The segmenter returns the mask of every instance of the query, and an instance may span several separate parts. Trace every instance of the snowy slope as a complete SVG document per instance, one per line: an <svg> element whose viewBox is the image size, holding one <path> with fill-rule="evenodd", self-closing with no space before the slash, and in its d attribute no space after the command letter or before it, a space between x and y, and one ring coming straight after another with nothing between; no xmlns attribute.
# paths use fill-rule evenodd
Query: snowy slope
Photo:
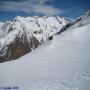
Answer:
<svg viewBox="0 0 90 90"><path fill-rule="evenodd" d="M87 24L83 26L77 27L77 25L73 26L68 30L59 35L54 37L54 40L43 43L40 47L28 54L22 57L15 61L6 62L4 63L0 63L0 82L3 88L5 85L6 87L11 86L11 87L15 86L19 87L19 90L90 90L90 23Z"/></svg>

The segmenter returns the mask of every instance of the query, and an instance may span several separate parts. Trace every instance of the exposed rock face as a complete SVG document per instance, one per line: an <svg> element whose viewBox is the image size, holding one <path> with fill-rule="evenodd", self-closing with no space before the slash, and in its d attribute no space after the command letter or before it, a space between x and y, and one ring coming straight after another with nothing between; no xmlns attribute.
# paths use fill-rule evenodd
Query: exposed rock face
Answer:
<svg viewBox="0 0 90 90"><path fill-rule="evenodd" d="M9 46L8 44L8 49L6 55L6 57L9 59L7 60L16 59L22 56L31 51L31 50L36 48L36 46L37 48L40 43L38 41L38 39L37 41L35 37L31 38L31 42L30 44L25 37L24 40L22 40L18 37L16 37L14 41L15 42L12 42ZM24 41L24 42L23 43L23 41Z"/></svg>
<svg viewBox="0 0 90 90"><path fill-rule="evenodd" d="M26 54L31 51L33 51L31 50L37 48L39 44L40 44L38 40L34 37L31 38L30 42L30 44L25 36L24 39L21 39L17 36L13 42L10 42L12 43L8 45L7 48L6 53L1 57L0 58L0 62L9 61L10 60L14 60Z"/></svg>

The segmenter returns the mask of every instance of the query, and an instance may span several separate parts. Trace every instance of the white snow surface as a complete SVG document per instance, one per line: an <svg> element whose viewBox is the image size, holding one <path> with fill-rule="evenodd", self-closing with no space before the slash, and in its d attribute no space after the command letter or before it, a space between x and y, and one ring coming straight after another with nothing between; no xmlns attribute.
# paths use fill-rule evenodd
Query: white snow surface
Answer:
<svg viewBox="0 0 90 90"><path fill-rule="evenodd" d="M0 22L0 29L4 24L4 22Z"/></svg>
<svg viewBox="0 0 90 90"><path fill-rule="evenodd" d="M52 41L48 41L39 46L39 47L30 53L18 59L18 60L6 62L4 63L0 63L0 86L4 87L4 86L8 87L9 86L15 86L19 87L19 90L90 90L90 23L83 26L77 27L73 27L68 30L64 32L59 35L55 36L53 40Z"/></svg>

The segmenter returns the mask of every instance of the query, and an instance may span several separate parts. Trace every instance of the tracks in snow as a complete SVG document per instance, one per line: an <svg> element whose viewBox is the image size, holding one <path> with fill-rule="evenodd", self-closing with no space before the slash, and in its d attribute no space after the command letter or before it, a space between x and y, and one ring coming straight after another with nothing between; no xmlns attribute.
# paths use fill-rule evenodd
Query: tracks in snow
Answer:
<svg viewBox="0 0 90 90"><path fill-rule="evenodd" d="M79 74L74 76L72 80L62 80L64 81L58 80L42 80L36 81L32 83L30 88L28 89L31 90L89 90L89 87L86 88L86 84L85 86L84 83L87 83L87 87L89 83L90 85L90 73L88 72L84 72L86 73Z"/></svg>

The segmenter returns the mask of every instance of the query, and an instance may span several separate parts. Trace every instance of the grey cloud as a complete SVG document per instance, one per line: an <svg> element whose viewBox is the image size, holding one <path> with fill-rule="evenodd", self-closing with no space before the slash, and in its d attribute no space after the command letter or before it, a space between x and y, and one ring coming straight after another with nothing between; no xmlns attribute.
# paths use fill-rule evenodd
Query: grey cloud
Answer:
<svg viewBox="0 0 90 90"><path fill-rule="evenodd" d="M39 4L43 4L47 2L53 3L52 2L55 0L32 0L32 2L39 3Z"/></svg>
<svg viewBox="0 0 90 90"><path fill-rule="evenodd" d="M28 0L26 1L21 2L9 1L2 1L0 4L0 11L5 11L18 12L23 11L21 12L32 13L33 12L34 13L48 15L46 14L53 15L62 13L62 10L56 8L52 5L48 5L44 4L47 2L51 2L52 4L53 0Z"/></svg>
<svg viewBox="0 0 90 90"><path fill-rule="evenodd" d="M37 4L39 5L35 5L34 8L34 12L39 13L47 14L52 15L58 14L62 13L62 10L60 10L54 7L49 5L50 6L46 5L48 6L44 5L43 5Z"/></svg>

